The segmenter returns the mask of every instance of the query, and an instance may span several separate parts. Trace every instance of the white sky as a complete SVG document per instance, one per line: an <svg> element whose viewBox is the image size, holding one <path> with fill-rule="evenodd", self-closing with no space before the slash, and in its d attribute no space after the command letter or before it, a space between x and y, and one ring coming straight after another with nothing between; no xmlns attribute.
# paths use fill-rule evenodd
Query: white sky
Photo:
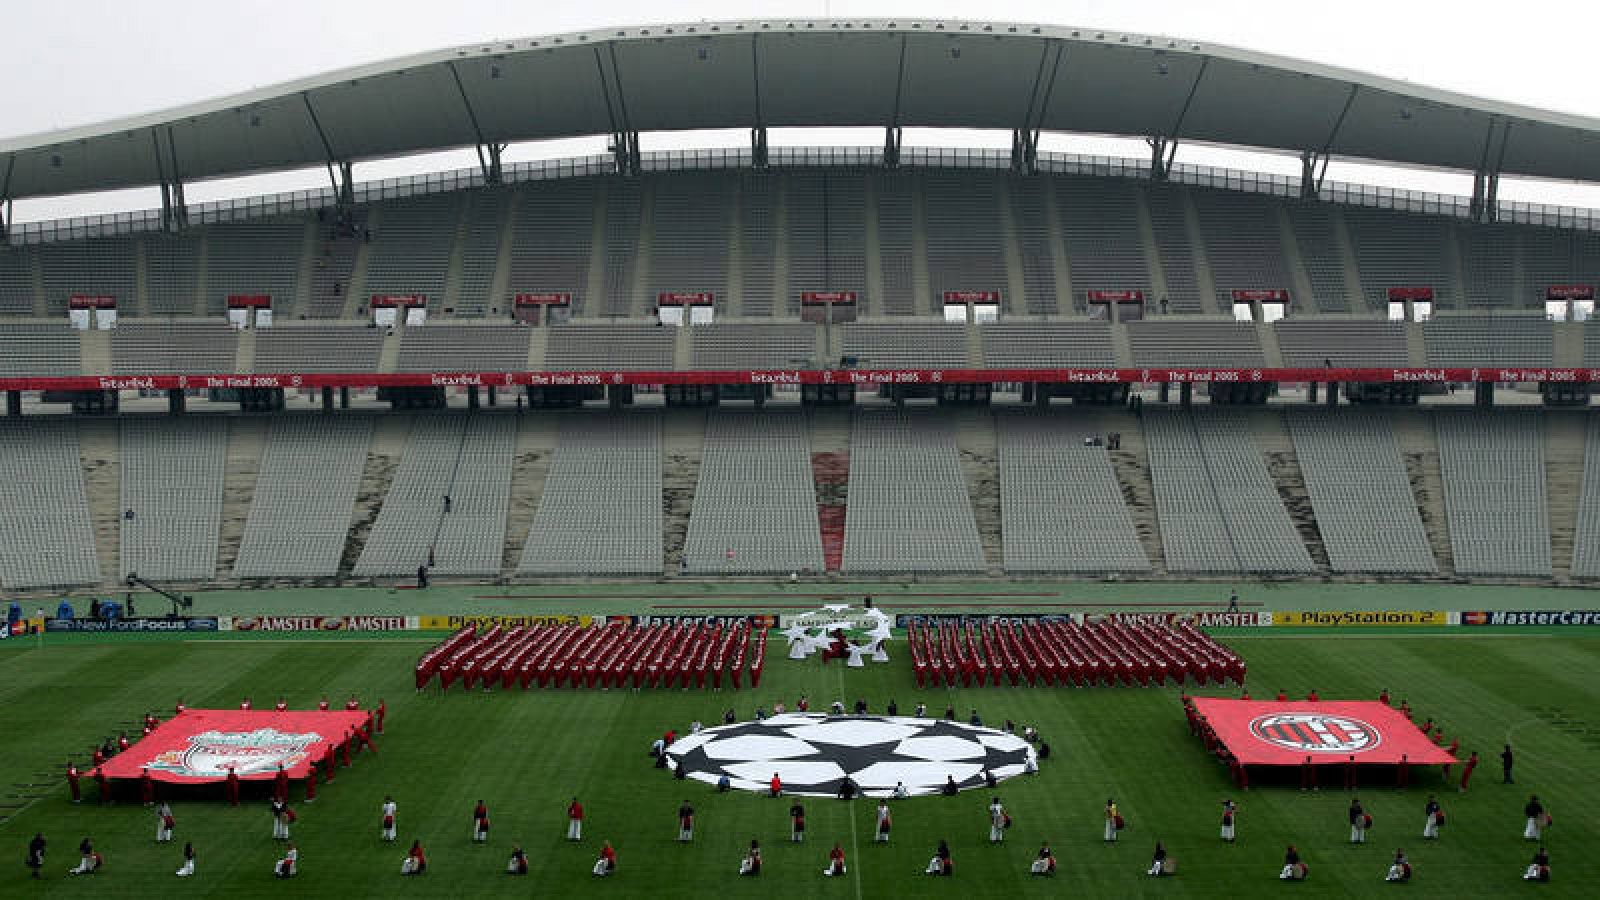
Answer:
<svg viewBox="0 0 1600 900"><path fill-rule="evenodd" d="M1577 35L1594 34L1600 24L1600 6L1576 0L1459 0L1334 0L1330 2L1250 2L1246 0L991 0L982 4L944 0L694 0L587 2L568 0L76 0L69 2L8 0L0 66L0 135L15 136L101 121L259 87L351 65L452 45L608 26L734 18L873 17L973 18L980 11L996 21L1038 22L1150 33L1223 43L1317 61L1501 100L1600 117L1600 92L1594 91ZM17 219L32 220L157 206L156 192L146 191L17 202ZM1469 176L1334 164L1328 178L1470 194ZM323 185L321 170L187 186L188 202ZM1501 199L1600 207L1600 185L1503 180ZM1290 158L1181 147L1177 160L1298 175L1298 162ZM476 165L470 152L357 166L358 181ZM644 150L742 144L748 137L742 132L645 136ZM1143 156L1137 143L1046 136L1045 149ZM907 144L953 143L971 146L1008 146L1009 135L919 132L907 135ZM520 147L512 159L600 152L603 138ZM774 135L774 144L878 143L876 131L845 134Z"/></svg>

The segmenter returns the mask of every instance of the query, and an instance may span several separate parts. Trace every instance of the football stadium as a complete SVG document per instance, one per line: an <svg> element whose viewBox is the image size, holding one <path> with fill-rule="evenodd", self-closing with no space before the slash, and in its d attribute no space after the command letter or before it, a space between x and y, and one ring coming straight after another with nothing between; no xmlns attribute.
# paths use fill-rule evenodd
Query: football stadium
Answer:
<svg viewBox="0 0 1600 900"><path fill-rule="evenodd" d="M0 610L0 839L2 896L990 896L1362 896L1391 887L1432 896L1588 895L1598 879L1600 752L1600 334L1589 325L1600 277L1600 211L1501 197L1501 178L1600 184L1600 121L1237 47L1132 32L988 21L822 18L633 25L451 47L90 125L0 140ZM1439 193L1330 179L1329 166L1352 161L1470 177L1471 193ZM146 189L160 206L67 218L19 218L17 203ZM185 187L294 170L320 172L318 187L188 203ZM1188 145L1268 152L1299 174L1206 166L1178 159ZM469 168L363 180L357 166L446 151L472 154ZM870 129L869 144L811 147L768 137L807 128ZM1139 156L1061 152L1059 134L1137 139ZM917 144L930 128L1008 134L1010 147ZM604 153L522 159L517 145L598 137ZM738 145L651 149L652 135L736 132Z"/></svg>

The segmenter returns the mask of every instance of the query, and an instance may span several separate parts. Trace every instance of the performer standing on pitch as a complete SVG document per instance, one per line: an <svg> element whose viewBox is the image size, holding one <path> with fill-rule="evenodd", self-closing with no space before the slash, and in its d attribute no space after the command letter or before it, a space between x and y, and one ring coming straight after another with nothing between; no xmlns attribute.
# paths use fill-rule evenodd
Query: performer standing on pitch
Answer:
<svg viewBox="0 0 1600 900"><path fill-rule="evenodd" d="M1223 804L1223 809L1221 823L1221 839L1225 842L1235 842L1235 823L1237 811L1235 803L1230 799L1224 799Z"/></svg>
<svg viewBox="0 0 1600 900"><path fill-rule="evenodd" d="M1540 838L1542 830L1548 823L1548 816L1542 804L1536 795L1531 795L1523 810L1526 821L1523 839L1537 842Z"/></svg>
<svg viewBox="0 0 1600 900"><path fill-rule="evenodd" d="M386 842L393 842L397 839L396 818L397 806L390 795L386 795L381 808L382 824L382 840Z"/></svg>
<svg viewBox="0 0 1600 900"><path fill-rule="evenodd" d="M474 842L482 843L487 841L489 829L489 816L485 802L480 799L473 812L473 818L474 822L472 836Z"/></svg>
<svg viewBox="0 0 1600 900"><path fill-rule="evenodd" d="M175 822L171 809L167 802L162 802L156 812L157 819L156 842L168 842L172 841Z"/></svg>
<svg viewBox="0 0 1600 900"><path fill-rule="evenodd" d="M1007 816L999 797L995 796L988 808L990 826L989 837L991 843L999 843L1003 841L1005 825Z"/></svg>
<svg viewBox="0 0 1600 900"><path fill-rule="evenodd" d="M1104 811L1104 841L1113 842L1117 841L1118 821L1120 817L1117 807L1112 798L1108 798Z"/></svg>
<svg viewBox="0 0 1600 900"><path fill-rule="evenodd" d="M677 814L679 826L678 842L689 842L693 840L694 818L694 809L686 799L677 810Z"/></svg>
<svg viewBox="0 0 1600 900"><path fill-rule="evenodd" d="M186 842L183 852L184 861L182 865L175 873L178 877L188 877L193 875L195 870L195 853L192 842Z"/></svg>
<svg viewBox="0 0 1600 900"><path fill-rule="evenodd" d="M1350 842L1354 844L1364 843L1370 820L1358 799L1353 799L1348 811L1348 819L1351 827Z"/></svg>
<svg viewBox="0 0 1600 900"><path fill-rule="evenodd" d="M1466 763L1463 768L1459 787L1459 791L1465 793L1468 789L1468 785L1473 772L1478 763L1478 755L1476 751L1472 751Z"/></svg>
<svg viewBox="0 0 1600 900"><path fill-rule="evenodd" d="M789 813L792 825L791 830L791 841L797 843L803 841L805 830L805 812L802 804L797 799L791 806Z"/></svg>
<svg viewBox="0 0 1600 900"><path fill-rule="evenodd" d="M581 841L582 826L584 817L584 810L577 797L573 797L567 809L568 824L567 841Z"/></svg>
<svg viewBox="0 0 1600 900"><path fill-rule="evenodd" d="M880 799L876 814L875 842L889 843L892 822L889 807L886 799Z"/></svg>
<svg viewBox="0 0 1600 900"><path fill-rule="evenodd" d="M1433 840L1439 838L1439 827L1443 820L1442 810L1434 795L1430 794L1425 809L1425 824L1423 835L1424 839Z"/></svg>

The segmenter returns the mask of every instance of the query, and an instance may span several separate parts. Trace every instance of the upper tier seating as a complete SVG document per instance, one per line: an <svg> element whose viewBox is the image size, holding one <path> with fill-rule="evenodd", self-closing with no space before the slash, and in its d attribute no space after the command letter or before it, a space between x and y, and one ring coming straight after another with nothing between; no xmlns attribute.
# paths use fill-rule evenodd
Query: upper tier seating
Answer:
<svg viewBox="0 0 1600 900"><path fill-rule="evenodd" d="M892 324L853 324L844 326L836 332L841 342L841 356L856 358L859 368L885 368L964 367L968 365L966 328L959 324L904 322Z"/></svg>
<svg viewBox="0 0 1600 900"><path fill-rule="evenodd" d="M419 327L408 327L403 330L397 372L449 372L462 371L513 372L526 370L528 363L530 331L527 327L511 325L456 325L435 323Z"/></svg>
<svg viewBox="0 0 1600 900"><path fill-rule="evenodd" d="M1223 321L1155 319L1128 323L1127 332L1134 365L1141 367L1170 366L1221 367L1238 368L1264 366L1265 360L1254 324Z"/></svg>
<svg viewBox="0 0 1600 900"><path fill-rule="evenodd" d="M83 374L83 367L80 357L80 343L78 333L64 322L56 324L28 323L12 323L0 324L0 376L19 377L69 377Z"/></svg>
<svg viewBox="0 0 1600 900"><path fill-rule="evenodd" d="M1114 368L1116 364L1109 324L1103 321L1081 320L1069 322L999 322L982 325L981 330L984 366L994 368Z"/></svg>
<svg viewBox="0 0 1600 900"><path fill-rule="evenodd" d="M115 375L167 374L207 374L230 373L237 371L237 332L227 322L219 320L176 319L158 322L122 320L111 333L112 367Z"/></svg>
<svg viewBox="0 0 1600 900"><path fill-rule="evenodd" d="M679 329L645 324L570 324L550 329L544 367L551 371L584 370L632 370L661 371L674 369L674 347Z"/></svg>
<svg viewBox="0 0 1600 900"><path fill-rule="evenodd" d="M697 369L717 369L736 370L759 369L811 368L822 362L819 358L819 341L822 329L806 324L741 324L699 325L690 329L693 367Z"/></svg>
<svg viewBox="0 0 1600 900"><path fill-rule="evenodd" d="M1356 367L1406 367L1410 366L1405 324L1370 320L1332 319L1317 320L1297 319L1283 319L1273 324L1284 365L1288 367L1319 367L1329 362L1336 368Z"/></svg>
<svg viewBox="0 0 1600 900"><path fill-rule="evenodd" d="M362 325L344 325L289 322L255 331L254 372L264 374L306 372L364 373L377 371L384 341L384 331Z"/></svg>

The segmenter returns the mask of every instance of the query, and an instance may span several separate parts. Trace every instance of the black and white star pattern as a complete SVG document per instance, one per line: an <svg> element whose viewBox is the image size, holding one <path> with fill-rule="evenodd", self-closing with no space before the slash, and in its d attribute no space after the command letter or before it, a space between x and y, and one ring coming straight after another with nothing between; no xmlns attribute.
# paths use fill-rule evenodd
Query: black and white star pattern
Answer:
<svg viewBox="0 0 1600 900"><path fill-rule="evenodd" d="M808 713L776 715L760 721L710 728L676 741L667 751L669 765L690 778L715 785L725 774L736 790L767 791L773 774L779 775L786 793L808 796L834 796L847 775L867 795L887 795L901 782L911 795L937 794L951 777L961 790L984 787L986 770L999 781L1022 774L1036 757L1033 748L1018 736L998 730L938 719L877 716L836 716Z"/></svg>

